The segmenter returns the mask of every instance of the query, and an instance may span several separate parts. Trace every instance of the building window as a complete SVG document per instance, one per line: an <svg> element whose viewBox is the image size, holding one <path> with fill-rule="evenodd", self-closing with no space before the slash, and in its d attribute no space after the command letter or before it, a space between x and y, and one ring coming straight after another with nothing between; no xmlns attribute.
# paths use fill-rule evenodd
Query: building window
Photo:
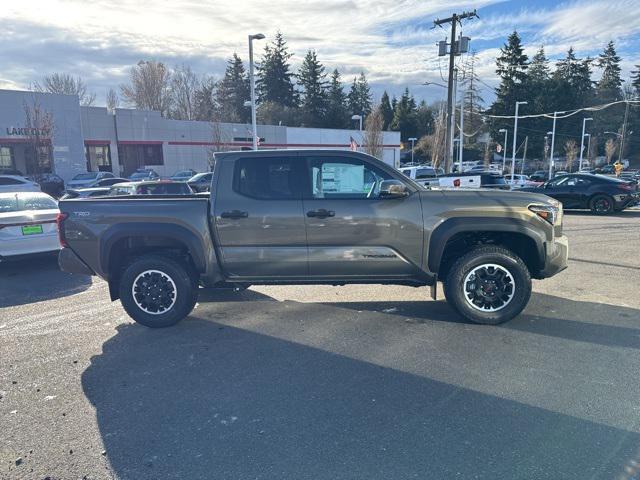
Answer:
<svg viewBox="0 0 640 480"><path fill-rule="evenodd" d="M50 145L41 145L36 148L32 145L27 146L25 149L26 171L27 175L47 173L52 173L52 149Z"/></svg>
<svg viewBox="0 0 640 480"><path fill-rule="evenodd" d="M13 152L13 147L0 146L0 169L14 169L15 167Z"/></svg>
<svg viewBox="0 0 640 480"><path fill-rule="evenodd" d="M112 166L110 152L110 145L85 145L85 153L87 164L87 171L103 171L112 172Z"/></svg>
<svg viewBox="0 0 640 480"><path fill-rule="evenodd" d="M128 176L140 168L151 166L164 165L162 144L118 144L118 151L120 162L123 170L122 174Z"/></svg>

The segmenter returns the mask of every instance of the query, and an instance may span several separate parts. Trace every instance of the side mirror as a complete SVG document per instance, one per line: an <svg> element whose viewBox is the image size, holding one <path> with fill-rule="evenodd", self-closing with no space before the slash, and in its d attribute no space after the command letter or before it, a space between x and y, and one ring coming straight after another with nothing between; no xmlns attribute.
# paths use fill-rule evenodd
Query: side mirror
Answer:
<svg viewBox="0 0 640 480"><path fill-rule="evenodd" d="M388 199L395 198L400 198L408 196L409 194L406 184L398 180L383 180L380 186L379 197Z"/></svg>

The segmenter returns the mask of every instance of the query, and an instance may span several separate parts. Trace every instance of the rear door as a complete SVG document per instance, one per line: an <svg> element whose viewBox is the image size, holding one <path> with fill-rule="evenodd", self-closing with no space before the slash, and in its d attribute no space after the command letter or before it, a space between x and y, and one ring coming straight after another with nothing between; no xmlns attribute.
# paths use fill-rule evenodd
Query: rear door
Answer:
<svg viewBox="0 0 640 480"><path fill-rule="evenodd" d="M410 277L416 275L422 260L423 231L422 210L418 193L409 185L412 194L403 198L379 198L380 181L391 179L404 180L402 175L375 164L361 155L324 152L307 154L306 187L303 201L309 252L309 271L311 276L317 278L351 278Z"/></svg>
<svg viewBox="0 0 640 480"><path fill-rule="evenodd" d="M215 165L219 172L215 192L212 196L212 208L215 221L214 226L225 272L232 277L293 277L308 275L306 235L302 201L302 160L293 152L281 151L234 157L224 157Z"/></svg>

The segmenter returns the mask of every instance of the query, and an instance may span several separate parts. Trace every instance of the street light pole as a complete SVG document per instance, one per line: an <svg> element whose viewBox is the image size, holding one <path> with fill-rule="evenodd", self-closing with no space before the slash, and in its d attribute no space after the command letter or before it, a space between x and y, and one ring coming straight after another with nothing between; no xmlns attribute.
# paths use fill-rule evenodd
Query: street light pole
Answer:
<svg viewBox="0 0 640 480"><path fill-rule="evenodd" d="M503 150L504 148L503 155L503 161L502 174L503 176L505 171L506 165L506 158L507 148L508 130L504 128L499 130L499 133L504 131L504 145Z"/></svg>
<svg viewBox="0 0 640 480"><path fill-rule="evenodd" d="M554 158L555 135L556 127L557 114L560 113L565 113L563 112L554 112L553 119L553 126L551 134L552 135L551 146L551 152L549 166L549 179L551 179L552 178Z"/></svg>
<svg viewBox="0 0 640 480"><path fill-rule="evenodd" d="M248 35L249 49L249 57L250 69L249 73L250 81L251 109L253 151L258 149L257 127L256 120L256 109L255 86L254 70L253 49L253 40L260 40L265 38L264 34L258 33L259 34Z"/></svg>
<svg viewBox="0 0 640 480"><path fill-rule="evenodd" d="M516 101L515 108L514 132L513 137L513 144L511 174L511 182L513 185L515 173L515 165L516 147L517 135L518 121L518 117L519 105L526 105L528 101Z"/></svg>
<svg viewBox="0 0 640 480"><path fill-rule="evenodd" d="M359 130L362 131L363 123L363 116L361 115L356 115L358 114L351 116L352 120L359 120Z"/></svg>
<svg viewBox="0 0 640 480"><path fill-rule="evenodd" d="M413 165L414 161L414 145L417 138L413 137L407 139L411 142L411 162Z"/></svg>
<svg viewBox="0 0 640 480"><path fill-rule="evenodd" d="M579 171L583 170L582 169L583 161L584 139L585 135L585 130L586 122L589 121L593 120L593 118L584 118L583 121L580 152L579 165Z"/></svg>

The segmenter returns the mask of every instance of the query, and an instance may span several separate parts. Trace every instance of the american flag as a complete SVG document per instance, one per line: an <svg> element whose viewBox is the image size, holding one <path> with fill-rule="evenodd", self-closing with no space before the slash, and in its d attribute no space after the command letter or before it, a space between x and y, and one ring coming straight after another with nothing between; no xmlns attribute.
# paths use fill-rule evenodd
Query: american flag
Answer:
<svg viewBox="0 0 640 480"><path fill-rule="evenodd" d="M353 151L357 151L358 149L358 145L356 141L353 137L350 137L350 150Z"/></svg>

